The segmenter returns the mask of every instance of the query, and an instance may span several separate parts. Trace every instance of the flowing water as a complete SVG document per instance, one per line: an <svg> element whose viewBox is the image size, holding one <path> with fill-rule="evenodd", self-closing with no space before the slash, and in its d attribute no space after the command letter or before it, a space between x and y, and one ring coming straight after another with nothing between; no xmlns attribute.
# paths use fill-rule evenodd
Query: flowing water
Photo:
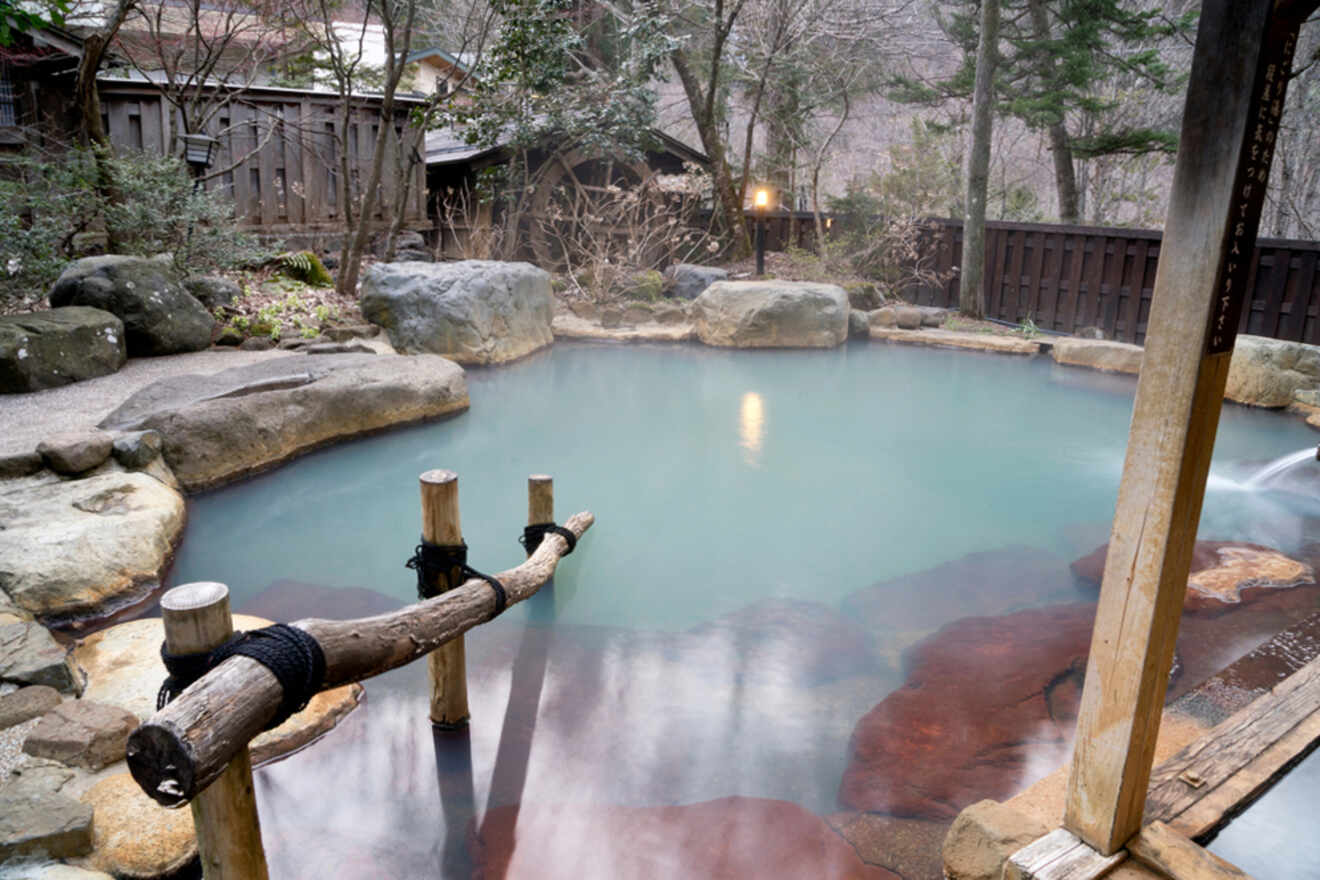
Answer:
<svg viewBox="0 0 1320 880"><path fill-rule="evenodd" d="M832 812L856 721L903 681L902 649L950 621L1080 598L1067 565L1107 540L1130 417L1134 380L1006 357L862 344L824 352L731 352L693 347L564 345L506 368L468 371L472 408L464 415L314 453L262 477L192 499L188 529L171 581L218 580L230 584L235 609L277 618L358 616L412 601L416 584L404 566L420 527L417 475L439 466L459 473L463 529L473 566L491 572L519 563L527 474L554 474L558 519L589 507L599 521L563 565L552 588L467 636L472 727L467 735L434 736L426 719L426 675L420 665L371 681L366 704L316 747L258 772L258 793L275 877L461 876L469 864L468 827L496 807L520 804L667 805L743 795L789 800L821 815ZM1310 497L1254 489L1244 475L1314 440L1296 418L1228 405L1221 422L1200 537L1257 541L1290 552L1319 537ZM1050 770L1059 757L1048 753L1027 774Z"/></svg>

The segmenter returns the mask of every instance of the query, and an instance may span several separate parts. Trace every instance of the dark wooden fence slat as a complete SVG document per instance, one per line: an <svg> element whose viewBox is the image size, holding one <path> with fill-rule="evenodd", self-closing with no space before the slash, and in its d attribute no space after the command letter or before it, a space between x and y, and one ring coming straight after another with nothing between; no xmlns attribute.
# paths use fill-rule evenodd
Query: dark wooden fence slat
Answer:
<svg viewBox="0 0 1320 880"><path fill-rule="evenodd" d="M1320 306L1317 301L1320 297L1320 284L1317 284L1317 264L1320 260L1320 252L1312 251L1301 254L1301 264L1293 297L1290 334L1288 338L1315 344L1314 332L1316 325L1312 318L1312 310Z"/></svg>
<svg viewBox="0 0 1320 880"><path fill-rule="evenodd" d="M1263 248L1258 240L1257 246L1253 251L1250 258L1250 264L1246 282L1247 300L1239 325L1239 333L1250 333L1252 328L1259 325L1260 319L1259 311L1260 304L1257 292L1257 286L1263 252Z"/></svg>
<svg viewBox="0 0 1320 880"><path fill-rule="evenodd" d="M1061 233L1045 234L1045 260L1041 271L1037 326L1055 331L1058 312L1060 284L1060 275L1062 270L1064 245L1066 236Z"/></svg>
<svg viewBox="0 0 1320 880"><path fill-rule="evenodd" d="M1131 249L1132 257L1127 274L1126 292L1121 302L1120 321L1122 325L1122 335L1127 341L1137 342L1137 325L1143 291L1143 279L1146 260L1146 252L1149 246L1144 239L1125 243L1125 249Z"/></svg>
<svg viewBox="0 0 1320 880"><path fill-rule="evenodd" d="M1102 325L1107 339L1118 339L1117 326L1119 294L1123 272L1123 266L1126 259L1126 240L1107 235L1103 242L1104 268L1100 288L1102 307Z"/></svg>
<svg viewBox="0 0 1320 880"><path fill-rule="evenodd" d="M1273 263L1270 276L1262 291L1264 303L1264 313L1261 334L1277 338L1285 338L1279 335L1283 313L1284 297L1291 268L1292 253L1284 249L1273 249Z"/></svg>
<svg viewBox="0 0 1320 880"><path fill-rule="evenodd" d="M1034 319L1038 312L1040 304L1040 293L1042 281L1042 272L1049 233L1039 232L1034 235L1034 240L1030 262L1025 281L1025 307L1022 306L1020 299L1018 314L1015 320L1021 322L1029 318Z"/></svg>

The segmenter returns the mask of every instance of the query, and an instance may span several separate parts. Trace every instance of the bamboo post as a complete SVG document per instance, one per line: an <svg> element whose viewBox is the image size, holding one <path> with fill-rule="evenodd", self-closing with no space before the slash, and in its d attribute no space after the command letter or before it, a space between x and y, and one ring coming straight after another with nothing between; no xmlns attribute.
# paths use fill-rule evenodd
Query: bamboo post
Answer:
<svg viewBox="0 0 1320 880"><path fill-rule="evenodd" d="M249 750L244 745L221 774L191 802L204 880L266 880L268 874L259 826ZM176 587L163 595L161 603L166 649L172 654L198 653L212 650L229 639L233 632L228 589L223 583L199 582Z"/></svg>
<svg viewBox="0 0 1320 880"><path fill-rule="evenodd" d="M1247 277L1299 21L1280 16L1274 0L1206 0L1202 10L1167 221L1154 288L1146 348L1135 399L1129 441L1097 611L1069 781L1064 826L1102 854L1114 854L1139 831L1186 584L1231 356L1244 302Z"/></svg>
<svg viewBox="0 0 1320 880"><path fill-rule="evenodd" d="M430 717L433 724L448 729L461 728L469 722L469 711L466 686L464 638L460 635L428 655L429 676L432 690ZM448 470L430 470L419 476L422 506L422 539L429 543L446 546L458 545L463 542L459 507L457 474ZM437 586L444 591L460 586L465 579L460 568L439 576Z"/></svg>
<svg viewBox="0 0 1320 880"><path fill-rule="evenodd" d="M528 477L528 510L527 525L534 525L550 523L554 523L554 511L553 480L550 475L535 474ZM527 546L526 551L529 556L538 548Z"/></svg>

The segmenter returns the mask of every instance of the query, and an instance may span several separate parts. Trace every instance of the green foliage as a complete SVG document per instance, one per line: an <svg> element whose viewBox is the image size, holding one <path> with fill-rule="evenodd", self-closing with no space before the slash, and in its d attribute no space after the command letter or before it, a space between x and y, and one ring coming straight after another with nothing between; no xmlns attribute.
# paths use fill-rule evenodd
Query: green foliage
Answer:
<svg viewBox="0 0 1320 880"><path fill-rule="evenodd" d="M74 149L57 154L6 156L0 163L0 227L0 311L24 311L43 298L65 264L76 255L73 244L78 233L104 229L116 253L146 256L171 253L175 265L193 274L257 262L265 257L255 238L235 228L231 203L216 193L195 189L180 160L131 152L107 161L112 185L118 197L113 203L97 195L95 162L89 151Z"/></svg>
<svg viewBox="0 0 1320 880"><path fill-rule="evenodd" d="M20 3L13 0L0 0L0 47L12 45L17 34L50 25L61 26L70 7L70 0L30 0Z"/></svg>
<svg viewBox="0 0 1320 880"><path fill-rule="evenodd" d="M144 255L171 253L176 268L189 274L258 263L266 258L267 252L253 236L235 227L233 203L217 193L196 187L181 158L129 151L109 160L112 184L120 199L102 207L106 228L117 252Z"/></svg>
<svg viewBox="0 0 1320 880"><path fill-rule="evenodd" d="M502 17L497 33L474 73L471 103L449 107L443 118L461 126L469 143L481 146L509 145L520 152L553 144L561 153L577 148L635 159L650 145L649 131L655 120L656 92L650 86L674 44L664 31L667 19L648 10L634 15L615 7L605 14L608 21L590 24L598 33L584 35L575 25L575 0L492 0L492 9Z"/></svg>
<svg viewBox="0 0 1320 880"><path fill-rule="evenodd" d="M285 252L277 257L281 273L289 277L315 287L329 287L334 285L334 280L318 256L312 251Z"/></svg>
<svg viewBox="0 0 1320 880"><path fill-rule="evenodd" d="M880 213L897 216L934 216L961 217L963 209L961 138L953 128L915 117L911 124L912 140L910 144L899 144L889 147L889 170L874 182L878 193Z"/></svg>

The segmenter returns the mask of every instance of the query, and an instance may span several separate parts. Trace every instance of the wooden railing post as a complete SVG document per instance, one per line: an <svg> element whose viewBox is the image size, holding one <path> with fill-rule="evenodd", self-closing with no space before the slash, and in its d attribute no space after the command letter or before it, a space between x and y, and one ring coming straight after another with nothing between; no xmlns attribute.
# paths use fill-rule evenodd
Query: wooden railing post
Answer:
<svg viewBox="0 0 1320 880"><path fill-rule="evenodd" d="M429 654L428 661L432 691L430 718L435 725L450 729L465 726L470 720L466 686L464 638L460 635ZM420 476L422 511L422 537L425 542L444 546L459 545L463 542L459 507L457 474L448 470L430 470ZM436 586L443 590L451 589L464 583L463 572L458 568L438 575Z"/></svg>
<svg viewBox="0 0 1320 880"><path fill-rule="evenodd" d="M244 746L221 774L191 802L204 880L266 880L268 873L260 832L249 751ZM166 649L172 654L186 654L210 651L229 639L233 632L227 587L221 583L199 582L175 587L162 596L161 603Z"/></svg>
<svg viewBox="0 0 1320 880"><path fill-rule="evenodd" d="M553 478L547 475L535 474L528 477L528 512L527 525L534 525L550 523L554 522ZM533 546L527 546L526 551L529 557L537 548Z"/></svg>

